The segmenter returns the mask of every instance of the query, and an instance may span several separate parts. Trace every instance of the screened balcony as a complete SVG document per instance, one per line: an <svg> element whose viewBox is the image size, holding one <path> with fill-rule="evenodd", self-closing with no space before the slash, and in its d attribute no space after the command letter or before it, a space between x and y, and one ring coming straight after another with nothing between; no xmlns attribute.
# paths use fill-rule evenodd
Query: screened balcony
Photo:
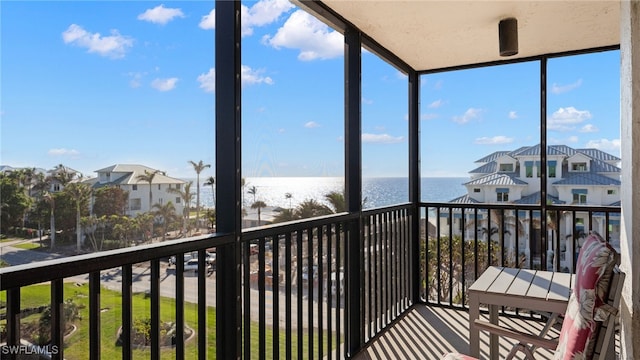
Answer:
<svg viewBox="0 0 640 360"><path fill-rule="evenodd" d="M345 115L344 166L346 213L242 230L242 129L240 3L216 0L216 89L216 115L217 233L161 243L95 253L1 269L0 289L6 293L6 343L9 348L22 344L25 333L37 330L21 328L22 319L30 316L29 300L44 293L51 305L49 326L40 330L50 337L50 358L211 358L363 358L436 358L445 351L468 351L468 310L466 290L487 266L494 265L572 271L580 241L579 231L594 230L618 242L629 284L637 284L638 262L630 261L638 249L631 236L640 233L640 222L633 210L640 208L640 198L632 191L640 186L637 166L640 128L631 121L640 105L637 83L639 50L631 46L639 37L638 30L625 25L640 23L640 8L637 3L594 3L536 6L515 2L501 2L479 8L444 2L432 9L454 25L466 19L481 18L494 30L501 16L517 15L534 26L536 20L579 7L576 22L556 21L577 27L546 29L557 39L524 51L524 45L547 33L540 29L520 38L523 49L518 57L503 61L495 50L497 38L491 34L490 42L469 28L462 33L446 32L423 37L421 17L428 2L333 2L301 2L297 4L344 34L345 49L344 110ZM534 61L540 65L540 144L546 149L546 60L582 52L612 51L621 48L621 80L622 176L622 206L553 205L542 202L534 205L433 203L422 201L420 183L421 166L420 131L428 131L428 124L420 123L420 78L430 72L496 65L503 62ZM408 159L408 202L374 209L362 209L361 51L364 47L407 75ZM632 323L637 323L638 295L627 289L622 311L618 350L621 358L635 358L640 348ZM70 337L65 323L66 299L81 298L85 315L74 331L84 334L79 341ZM540 330L545 317L513 309L504 310L509 319L523 328ZM148 313L149 340L142 345L133 341L134 314ZM195 274L184 270L184 255L197 253L198 269ZM177 328L168 345L161 342L169 330L164 329L167 312ZM108 321L120 323L118 334L104 333L102 324ZM216 252L216 267L209 272L206 251ZM423 47L420 41L440 44L442 55ZM548 198L544 165L541 175L541 198ZM393 21L413 25L412 32L395 27ZM166 260L176 255L176 266L169 272ZM496 236L480 230L496 223ZM547 163L547 155L543 150L539 161ZM563 226L548 226L552 218ZM503 343L500 351L507 352L510 345ZM454 47L457 38L468 42ZM445 52L445 48L457 49L458 53ZM573 230L561 235L558 228Z"/></svg>

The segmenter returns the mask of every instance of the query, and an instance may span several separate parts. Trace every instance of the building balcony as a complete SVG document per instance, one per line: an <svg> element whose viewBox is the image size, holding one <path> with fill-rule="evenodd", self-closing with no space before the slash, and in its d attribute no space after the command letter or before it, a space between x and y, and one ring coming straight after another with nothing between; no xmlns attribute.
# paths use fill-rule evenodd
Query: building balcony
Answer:
<svg viewBox="0 0 640 360"><path fill-rule="evenodd" d="M540 236L541 215L534 206L423 203L416 206L406 204L364 211L360 214L346 213L244 230L240 239L220 233L9 267L0 270L3 307L3 346L8 350L29 342L35 351L47 351L53 359L83 359L110 356L126 359L140 356L153 358L207 358L227 356L220 351L228 318L236 319L241 340L232 352L244 358L357 358L436 358L445 351L468 351L468 286L490 265L547 269L564 264L560 257L549 258L549 249L557 249L568 239L556 234L567 221L583 216L585 229L602 232L608 239L616 236L610 223L621 214L618 207L552 207L549 212L562 212L562 222L547 225L549 236ZM505 309L507 321L537 332L544 324L542 316L517 309ZM481 229L494 222L504 231L487 233ZM186 258L197 259L197 269L186 269ZM580 237L572 235L569 244L576 249ZM509 351L509 343L501 343L501 352ZM480 339L486 353L487 337ZM167 261L175 255L175 266ZM527 227L529 231L518 231L517 227ZM457 226L456 218L466 220Z"/></svg>

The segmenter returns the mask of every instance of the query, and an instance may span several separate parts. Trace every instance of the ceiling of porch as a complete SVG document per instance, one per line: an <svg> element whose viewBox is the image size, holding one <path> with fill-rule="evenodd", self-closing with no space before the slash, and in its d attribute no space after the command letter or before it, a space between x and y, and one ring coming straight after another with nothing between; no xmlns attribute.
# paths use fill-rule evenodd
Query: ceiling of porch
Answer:
<svg viewBox="0 0 640 360"><path fill-rule="evenodd" d="M470 1L437 1L425 0L403 1L346 0L321 0L330 8L408 64L415 70L429 70L587 49L606 46L619 45L619 1L495 1L480 0ZM513 16L518 19L519 54L508 58L499 56L498 28L499 20Z"/></svg>

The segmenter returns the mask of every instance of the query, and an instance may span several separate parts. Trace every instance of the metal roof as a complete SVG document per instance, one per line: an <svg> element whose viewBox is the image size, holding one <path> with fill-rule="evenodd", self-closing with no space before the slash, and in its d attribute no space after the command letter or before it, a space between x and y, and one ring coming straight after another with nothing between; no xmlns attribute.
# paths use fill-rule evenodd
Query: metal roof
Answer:
<svg viewBox="0 0 640 360"><path fill-rule="evenodd" d="M470 181L463 185L497 185L506 186L523 185L527 186L528 183L519 179L515 177L515 173L492 173L494 174L489 174Z"/></svg>
<svg viewBox="0 0 640 360"><path fill-rule="evenodd" d="M541 195L540 191L534 193L514 201L514 203L519 204L540 204L541 196ZM547 194L547 203L556 204L564 204L567 202L559 200L557 197Z"/></svg>
<svg viewBox="0 0 640 360"><path fill-rule="evenodd" d="M495 152L475 161L477 163L486 163L491 162L497 159L506 154L510 154L510 151L497 151Z"/></svg>
<svg viewBox="0 0 640 360"><path fill-rule="evenodd" d="M588 149L576 149L576 151L580 152L592 158L603 161L620 161L621 159L611 154L605 152L598 149L590 148L586 148Z"/></svg>
<svg viewBox="0 0 640 360"><path fill-rule="evenodd" d="M582 173L573 173L569 175L569 176L551 184L551 185L555 186L562 185L573 185L596 186L605 186L609 185L614 186L618 186L621 184L620 180L615 179L598 174L594 173L589 173L586 172Z"/></svg>
<svg viewBox="0 0 640 360"><path fill-rule="evenodd" d="M492 161L477 168L469 172L469 173L474 174L474 173L485 174L492 173L497 171L497 163L496 161Z"/></svg>
<svg viewBox="0 0 640 360"><path fill-rule="evenodd" d="M466 194L449 201L449 203L480 203L480 202L472 198L467 194Z"/></svg>

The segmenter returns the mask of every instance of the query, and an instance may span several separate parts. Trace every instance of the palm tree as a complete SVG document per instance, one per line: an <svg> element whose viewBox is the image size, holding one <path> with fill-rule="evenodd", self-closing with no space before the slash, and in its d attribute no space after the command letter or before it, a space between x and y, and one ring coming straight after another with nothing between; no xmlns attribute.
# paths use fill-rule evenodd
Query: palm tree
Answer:
<svg viewBox="0 0 640 360"><path fill-rule="evenodd" d="M299 204L294 213L295 217L301 219L310 218L319 216L328 215L332 213L331 209L325 205L320 203L313 199L308 199Z"/></svg>
<svg viewBox="0 0 640 360"><path fill-rule="evenodd" d="M248 189L247 193L253 195L254 204L256 201L257 190L256 186L252 186Z"/></svg>
<svg viewBox="0 0 640 360"><path fill-rule="evenodd" d="M179 195L184 204L183 215L183 233L185 237L187 233L187 226L189 219L190 209L190 205L192 200L193 194L191 191L192 182L188 182L185 186L183 191L179 189L174 189L172 188L167 191L174 193Z"/></svg>
<svg viewBox="0 0 640 360"><path fill-rule="evenodd" d="M151 172L147 170L144 170L144 174L139 174L136 178L136 180L146 182L149 184L149 207L151 210L152 204L152 183L155 176L159 171L157 170ZM153 242L153 223L151 223L151 242Z"/></svg>
<svg viewBox="0 0 640 360"><path fill-rule="evenodd" d="M215 179L213 176L209 176L206 181L206 182L202 185L211 186L212 190L212 202L214 209L215 207L215 186L214 188L215 183Z"/></svg>
<svg viewBox="0 0 640 360"><path fill-rule="evenodd" d="M69 194L73 201L76 207L76 225L77 247L77 251L81 251L82 240L82 236L81 215L82 209L88 207L88 202L90 198L91 194L91 189L89 185L82 183L76 182L72 183L65 187L64 191Z"/></svg>
<svg viewBox="0 0 640 360"><path fill-rule="evenodd" d="M255 201L251 206L252 209L257 209L258 211L258 226L260 226L261 222L261 208L264 208L268 205L264 202L259 200L257 201Z"/></svg>
<svg viewBox="0 0 640 360"><path fill-rule="evenodd" d="M338 213L345 212L347 211L345 197L343 193L337 191L333 191L325 195L325 199L331 204L334 213Z"/></svg>
<svg viewBox="0 0 640 360"><path fill-rule="evenodd" d="M55 224L55 195L48 191L43 192L43 198L50 206L51 211L50 212L50 248L54 250L55 244L55 237L56 233Z"/></svg>
<svg viewBox="0 0 640 360"><path fill-rule="evenodd" d="M153 212L154 215L162 220L162 238L164 242L166 239L166 232L167 228L173 221L177 220L178 216L177 216L175 211L175 207L171 201L169 201L164 205L157 203L153 205L153 209L155 209Z"/></svg>
<svg viewBox="0 0 640 360"><path fill-rule="evenodd" d="M204 164L202 160L200 160L197 164L193 161L188 161L191 163L195 170L197 175L197 179L196 202L196 228L199 228L199 221L200 201L200 182L199 180L200 174L204 169L209 168L212 166L209 164Z"/></svg>

